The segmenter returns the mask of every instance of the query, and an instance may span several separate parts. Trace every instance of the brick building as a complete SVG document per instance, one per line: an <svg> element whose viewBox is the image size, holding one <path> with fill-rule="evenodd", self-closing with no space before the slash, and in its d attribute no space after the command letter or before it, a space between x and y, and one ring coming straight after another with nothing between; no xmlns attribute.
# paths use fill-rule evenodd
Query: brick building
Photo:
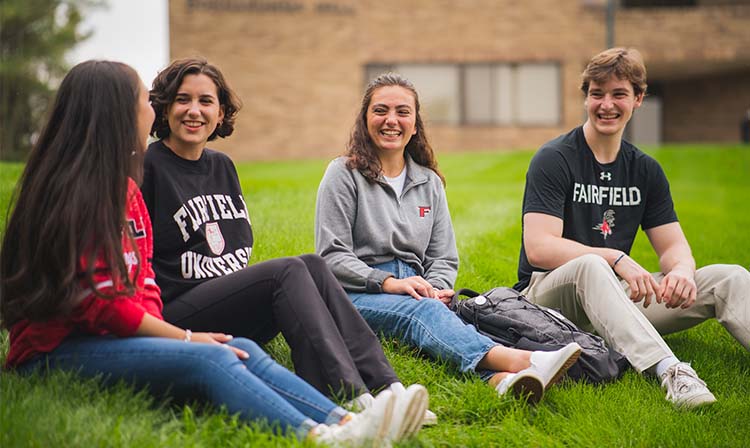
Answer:
<svg viewBox="0 0 750 448"><path fill-rule="evenodd" d="M580 123L584 115L579 75L590 56L605 48L607 29L605 0L170 0L170 57L203 56L221 68L244 102L235 136L212 144L239 160L333 156L342 152L368 78L386 69L401 72L415 83L421 98L432 142L438 151L532 148ZM740 140L740 123L750 108L750 0L620 0L614 20L614 44L639 48L647 62L650 95L627 132L637 142L731 142Z"/></svg>

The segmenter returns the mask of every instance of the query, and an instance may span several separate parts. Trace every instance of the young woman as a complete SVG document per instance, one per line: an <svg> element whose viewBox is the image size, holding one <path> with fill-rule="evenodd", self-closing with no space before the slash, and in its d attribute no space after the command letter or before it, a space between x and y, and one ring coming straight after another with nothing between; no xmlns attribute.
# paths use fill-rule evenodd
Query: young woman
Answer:
<svg viewBox="0 0 750 448"><path fill-rule="evenodd" d="M574 343L556 352L529 352L500 346L462 322L446 305L454 293L452 287L457 275L458 255L443 185L444 181L427 138L420 113L417 93L411 82L396 74L388 73L375 78L368 86L345 155L330 163L319 187L316 214L316 250L324 258L348 293L353 303L373 330L405 341L433 355L453 362L463 371L477 370L500 393L529 394L531 402L540 400L545 388L556 381L576 360L581 348Z"/></svg>
<svg viewBox="0 0 750 448"><path fill-rule="evenodd" d="M134 179L138 179L147 138L154 118L147 91L132 68L117 62L89 61L75 66L62 81L48 122L32 152L18 185L16 204L4 235L0 257L0 288L2 325L10 330L10 347L5 366L21 373L44 368L75 370L85 377L101 376L107 384L124 380L159 394L169 393L180 400L202 398L246 419L264 419L302 438L332 444L362 444L391 438L390 433L412 430L392 419L396 400L389 390L375 398L375 407L357 415L350 414L278 364L251 341L219 333L193 333L162 321L160 293L151 266L152 239L150 220Z"/></svg>
<svg viewBox="0 0 750 448"><path fill-rule="evenodd" d="M154 81L150 96L156 115L152 131L160 140L151 144L146 154L142 192L153 222L155 241L153 263L165 305L163 315L168 322L192 329L222 331L265 343L281 331L290 347L296 373L326 395L368 403L372 398L369 391L391 387L400 399L406 392L387 360L377 338L347 298L346 294L322 259L316 255L282 258L247 266L254 243L249 214L234 165L224 153L205 148L208 141L232 135L239 102L218 68L200 59L182 59L174 62L160 73ZM404 400L425 408L428 395L422 386L414 386Z"/></svg>

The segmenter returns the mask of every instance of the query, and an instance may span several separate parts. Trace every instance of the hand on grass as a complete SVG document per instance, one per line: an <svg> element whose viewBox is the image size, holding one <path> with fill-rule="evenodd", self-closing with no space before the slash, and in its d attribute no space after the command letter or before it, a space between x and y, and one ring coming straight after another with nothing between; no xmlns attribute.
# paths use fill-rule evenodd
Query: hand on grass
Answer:
<svg viewBox="0 0 750 448"><path fill-rule="evenodd" d="M199 332L193 332L189 342L203 343L221 345L231 350L239 359L244 360L249 359L249 354L243 350L226 344L228 342L234 338L230 335L221 333Z"/></svg>
<svg viewBox="0 0 750 448"><path fill-rule="evenodd" d="M633 302L637 303L644 299L644 308L646 308L651 304L652 296L660 304L662 300L662 288L656 281L651 274L630 257L626 254L613 268L618 275L627 282L630 288L630 298Z"/></svg>
<svg viewBox="0 0 750 448"><path fill-rule="evenodd" d="M402 279L398 279L394 277L387 278L383 283L382 288L383 292L391 294L407 294L417 300L424 298L437 298L437 294L436 291L426 280L419 276L414 276Z"/></svg>

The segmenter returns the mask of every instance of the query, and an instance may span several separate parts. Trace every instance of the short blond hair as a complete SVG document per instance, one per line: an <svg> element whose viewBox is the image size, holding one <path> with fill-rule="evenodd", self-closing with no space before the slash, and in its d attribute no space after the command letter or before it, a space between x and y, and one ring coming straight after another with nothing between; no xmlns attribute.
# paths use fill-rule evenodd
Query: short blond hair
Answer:
<svg viewBox="0 0 750 448"><path fill-rule="evenodd" d="M601 84L605 82L613 75L619 79L629 81L633 88L635 95L637 96L645 93L647 89L646 76L646 70L641 53L637 49L617 47L606 50L594 56L590 61L582 74L582 79L581 90L587 95L591 81Z"/></svg>

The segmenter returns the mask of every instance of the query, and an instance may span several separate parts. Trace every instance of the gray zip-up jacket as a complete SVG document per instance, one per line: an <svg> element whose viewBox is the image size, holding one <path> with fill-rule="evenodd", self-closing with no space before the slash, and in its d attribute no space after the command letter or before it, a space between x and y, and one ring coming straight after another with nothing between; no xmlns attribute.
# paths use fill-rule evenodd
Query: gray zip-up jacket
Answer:
<svg viewBox="0 0 750 448"><path fill-rule="evenodd" d="M416 163L406 155L406 180L400 198L382 176L372 184L358 171L346 168L346 157L339 157L330 163L318 189L315 223L315 244L317 253L323 257L345 289L357 292L381 293L383 281L393 274L369 267L398 258L409 264L436 289L451 289L457 277L458 256L454 233L443 186L436 173Z"/></svg>

